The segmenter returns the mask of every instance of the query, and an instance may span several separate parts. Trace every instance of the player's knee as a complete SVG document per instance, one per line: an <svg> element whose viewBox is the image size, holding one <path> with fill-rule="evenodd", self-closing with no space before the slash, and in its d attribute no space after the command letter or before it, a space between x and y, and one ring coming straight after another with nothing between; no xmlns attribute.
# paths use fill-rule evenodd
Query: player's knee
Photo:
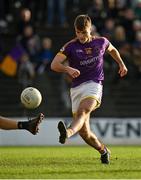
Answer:
<svg viewBox="0 0 141 180"><path fill-rule="evenodd" d="M92 111L87 107L82 107L84 108L79 108L77 114L79 116L85 115L90 113Z"/></svg>

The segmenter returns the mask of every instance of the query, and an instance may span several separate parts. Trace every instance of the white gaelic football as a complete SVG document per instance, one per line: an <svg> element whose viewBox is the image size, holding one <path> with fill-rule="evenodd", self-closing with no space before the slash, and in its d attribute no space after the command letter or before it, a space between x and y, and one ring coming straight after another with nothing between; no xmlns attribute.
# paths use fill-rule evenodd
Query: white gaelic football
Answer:
<svg viewBox="0 0 141 180"><path fill-rule="evenodd" d="M29 109L33 109L37 108L40 104L42 100L42 98L41 94L39 90L33 87L29 87L25 88L22 92L21 95L20 99L21 97L21 102L24 106L24 107Z"/></svg>

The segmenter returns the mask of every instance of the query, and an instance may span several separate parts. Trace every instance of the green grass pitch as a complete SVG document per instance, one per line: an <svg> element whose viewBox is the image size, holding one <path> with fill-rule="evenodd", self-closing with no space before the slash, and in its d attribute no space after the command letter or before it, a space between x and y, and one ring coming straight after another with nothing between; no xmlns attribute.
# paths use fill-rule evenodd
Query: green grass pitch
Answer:
<svg viewBox="0 0 141 180"><path fill-rule="evenodd" d="M0 179L61 179L141 179L141 146L124 146L126 147L118 146L111 146L109 147L112 152L111 161L110 165L105 165L101 164L99 160L100 156L98 152L92 148L87 146L71 147L62 146L56 147L41 147L0 147Z"/></svg>

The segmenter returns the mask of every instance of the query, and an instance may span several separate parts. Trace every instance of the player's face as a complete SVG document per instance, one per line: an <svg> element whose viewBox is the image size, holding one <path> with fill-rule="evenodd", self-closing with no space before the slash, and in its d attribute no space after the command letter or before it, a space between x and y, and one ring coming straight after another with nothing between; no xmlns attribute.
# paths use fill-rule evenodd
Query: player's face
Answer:
<svg viewBox="0 0 141 180"><path fill-rule="evenodd" d="M78 39L79 39L80 43L84 44L85 42L86 44L87 40L88 42L91 36L90 33L91 35L91 27L88 27L86 28L82 31L81 31L76 28L75 27L75 32Z"/></svg>

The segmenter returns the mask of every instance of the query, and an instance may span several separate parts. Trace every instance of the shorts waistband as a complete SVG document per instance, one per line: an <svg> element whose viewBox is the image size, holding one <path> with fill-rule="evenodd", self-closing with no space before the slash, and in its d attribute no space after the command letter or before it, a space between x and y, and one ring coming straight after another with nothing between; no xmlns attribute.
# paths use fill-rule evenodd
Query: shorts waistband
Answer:
<svg viewBox="0 0 141 180"><path fill-rule="evenodd" d="M90 80L82 83L77 86L73 86L70 88L76 88L82 85L92 82L97 83L101 85L103 85L103 81L101 80Z"/></svg>
<svg viewBox="0 0 141 180"><path fill-rule="evenodd" d="M101 80L93 80L93 82L95 82L99 84L103 85L103 81Z"/></svg>

